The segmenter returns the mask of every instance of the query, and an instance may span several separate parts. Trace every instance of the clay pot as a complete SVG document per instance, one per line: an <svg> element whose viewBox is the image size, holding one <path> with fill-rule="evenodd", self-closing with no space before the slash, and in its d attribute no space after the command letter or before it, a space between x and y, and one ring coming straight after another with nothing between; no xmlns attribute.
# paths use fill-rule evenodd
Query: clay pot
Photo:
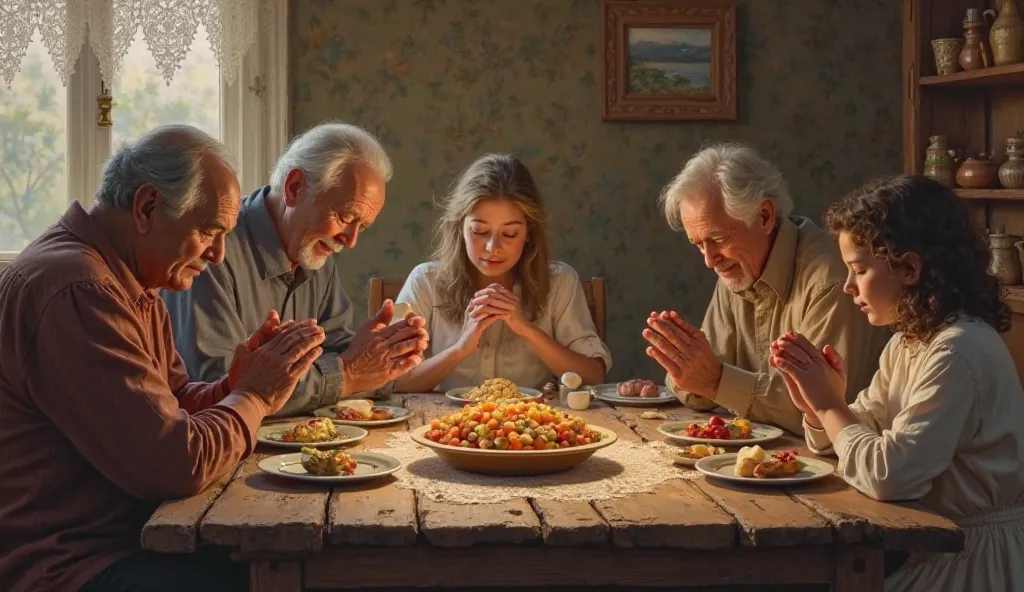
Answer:
<svg viewBox="0 0 1024 592"><path fill-rule="evenodd" d="M991 160L989 155L985 153L980 153L975 157L964 160L956 174L956 182L958 186L968 189L975 189L990 188L998 186L998 167Z"/></svg>

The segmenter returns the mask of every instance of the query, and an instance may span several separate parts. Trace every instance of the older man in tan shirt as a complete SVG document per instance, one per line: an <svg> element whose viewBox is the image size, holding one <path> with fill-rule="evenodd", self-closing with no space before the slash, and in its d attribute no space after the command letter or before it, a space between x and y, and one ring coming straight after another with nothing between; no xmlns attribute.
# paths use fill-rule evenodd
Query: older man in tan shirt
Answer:
<svg viewBox="0 0 1024 592"><path fill-rule="evenodd" d="M705 411L719 404L740 416L777 425L802 435L801 413L793 406L781 376L768 365L770 343L789 329L800 332L819 345L832 343L847 361L849 372L847 399L853 401L859 391L868 386L889 335L888 329L872 327L842 289L848 273L835 245L826 232L806 218L791 217L792 201L783 177L775 167L747 146L733 144L708 147L693 157L664 191L660 200L671 228L685 231L691 243L700 249L706 265L720 276L700 331L671 311L650 314L644 335L650 344L646 352L667 371L666 385L689 407Z"/></svg>

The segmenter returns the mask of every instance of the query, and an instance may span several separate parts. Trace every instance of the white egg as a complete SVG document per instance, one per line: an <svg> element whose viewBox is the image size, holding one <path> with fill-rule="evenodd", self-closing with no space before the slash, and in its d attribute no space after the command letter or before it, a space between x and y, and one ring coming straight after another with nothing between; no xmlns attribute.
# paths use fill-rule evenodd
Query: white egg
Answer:
<svg viewBox="0 0 1024 592"><path fill-rule="evenodd" d="M582 384L582 380L580 376L574 372L567 372L561 376L561 383L570 388L578 388Z"/></svg>

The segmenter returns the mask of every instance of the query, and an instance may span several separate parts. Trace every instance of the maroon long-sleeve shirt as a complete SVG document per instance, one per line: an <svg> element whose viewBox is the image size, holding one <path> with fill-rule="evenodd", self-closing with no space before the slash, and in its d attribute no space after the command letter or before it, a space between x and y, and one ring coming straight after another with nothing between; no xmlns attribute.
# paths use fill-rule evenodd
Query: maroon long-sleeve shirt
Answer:
<svg viewBox="0 0 1024 592"><path fill-rule="evenodd" d="M9 268L0 273L0 591L75 591L112 563L139 548L141 527L161 500L197 494L251 452L263 411L252 393L225 393L225 381L191 384L174 347L169 318L161 298L137 282L129 255L118 251L95 220L75 202L56 225L25 249Z"/></svg>

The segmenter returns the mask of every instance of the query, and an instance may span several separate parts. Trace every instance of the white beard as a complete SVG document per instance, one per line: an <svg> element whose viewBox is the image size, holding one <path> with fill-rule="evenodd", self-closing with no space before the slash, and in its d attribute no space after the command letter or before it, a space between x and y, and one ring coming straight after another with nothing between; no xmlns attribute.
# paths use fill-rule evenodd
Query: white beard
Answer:
<svg viewBox="0 0 1024 592"><path fill-rule="evenodd" d="M332 249L334 253L340 252L344 247L343 245L330 239L320 239L322 240L312 242L302 247L298 255L298 263L300 267L309 270L316 270L320 268L327 262L329 255L322 255L317 252L321 244L325 244Z"/></svg>

